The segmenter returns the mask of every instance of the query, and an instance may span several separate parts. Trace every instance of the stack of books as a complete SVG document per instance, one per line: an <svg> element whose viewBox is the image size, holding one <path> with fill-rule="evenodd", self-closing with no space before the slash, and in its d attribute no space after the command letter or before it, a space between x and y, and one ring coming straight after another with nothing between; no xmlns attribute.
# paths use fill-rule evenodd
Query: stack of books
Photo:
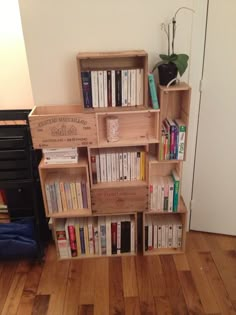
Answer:
<svg viewBox="0 0 236 315"><path fill-rule="evenodd" d="M9 223L10 221L9 215L8 213L8 209L7 205L6 198L4 190L0 190L0 223Z"/></svg>
<svg viewBox="0 0 236 315"><path fill-rule="evenodd" d="M73 163L77 163L78 161L79 154L78 153L78 149L74 147L70 147L72 148L53 148L43 149L44 159L45 163L48 164L56 164Z"/></svg>

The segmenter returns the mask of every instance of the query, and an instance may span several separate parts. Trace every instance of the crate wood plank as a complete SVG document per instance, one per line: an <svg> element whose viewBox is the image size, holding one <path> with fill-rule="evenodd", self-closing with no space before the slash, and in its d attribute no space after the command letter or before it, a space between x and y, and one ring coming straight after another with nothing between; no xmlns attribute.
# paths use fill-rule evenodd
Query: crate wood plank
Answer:
<svg viewBox="0 0 236 315"><path fill-rule="evenodd" d="M128 187L124 188L118 188L102 189L92 190L91 194L92 206L92 213L111 213L118 212L122 213L127 212L144 211L147 207L147 193L148 195L147 187Z"/></svg>
<svg viewBox="0 0 236 315"><path fill-rule="evenodd" d="M73 147L81 147L93 145L97 145L96 121L94 113L85 113L77 112L69 114L64 113L48 114L44 114L43 109L41 114L38 115L33 113L29 116L29 120L31 131L33 144L34 148L43 149L41 148ZM47 109L44 110L47 112Z"/></svg>

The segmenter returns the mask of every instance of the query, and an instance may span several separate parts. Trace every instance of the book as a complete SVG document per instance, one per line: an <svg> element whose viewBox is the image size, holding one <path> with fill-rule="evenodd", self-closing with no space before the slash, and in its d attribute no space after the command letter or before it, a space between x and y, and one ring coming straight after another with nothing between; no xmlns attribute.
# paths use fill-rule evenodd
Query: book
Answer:
<svg viewBox="0 0 236 315"><path fill-rule="evenodd" d="M136 69L137 73L136 74L136 87L137 101L137 105L143 105L143 69Z"/></svg>
<svg viewBox="0 0 236 315"><path fill-rule="evenodd" d="M121 247L120 252L123 253L127 253L131 251L131 222L129 217L127 216L123 216L121 220Z"/></svg>
<svg viewBox="0 0 236 315"><path fill-rule="evenodd" d="M58 250L60 258L68 258L69 256L69 243L66 236L65 225L65 220L58 220L55 225L55 234Z"/></svg>
<svg viewBox="0 0 236 315"><path fill-rule="evenodd" d="M122 106L122 89L121 74L121 70L116 70L115 73L115 91L116 95L115 93L116 101L116 106Z"/></svg>
<svg viewBox="0 0 236 315"><path fill-rule="evenodd" d="M178 175L176 171L177 170L173 170L172 172L172 176L174 183L173 201L173 212L177 212L178 210L179 194L180 177Z"/></svg>
<svg viewBox="0 0 236 315"><path fill-rule="evenodd" d="M87 108L91 108L92 106L92 96L91 79L91 72L89 71L82 71L81 74L82 83L82 87L84 103L84 107Z"/></svg>
<svg viewBox="0 0 236 315"><path fill-rule="evenodd" d="M105 71L107 70L103 71L103 86L104 92L103 90L104 100L104 107L108 107L108 98L107 83L107 71Z"/></svg>
<svg viewBox="0 0 236 315"><path fill-rule="evenodd" d="M112 254L117 254L117 224L116 217L112 217L111 222L111 246Z"/></svg>
<svg viewBox="0 0 236 315"><path fill-rule="evenodd" d="M98 71L98 87L99 103L99 107L104 107L104 86L103 71Z"/></svg>
<svg viewBox="0 0 236 315"><path fill-rule="evenodd" d="M91 71L91 77L92 93L92 104L94 108L100 107L99 106L98 89L98 72L96 71Z"/></svg>
<svg viewBox="0 0 236 315"><path fill-rule="evenodd" d="M94 154L92 155L91 156L91 164L92 178L93 184L96 184L97 182L97 175L96 160L96 155Z"/></svg>
<svg viewBox="0 0 236 315"><path fill-rule="evenodd" d="M179 119L175 119L175 122L177 126L178 134L177 157L175 157L179 160L184 160L185 148L186 129L186 125L183 121Z"/></svg>
<svg viewBox="0 0 236 315"><path fill-rule="evenodd" d="M159 105L157 95L156 86L154 76L152 73L149 73L148 75L149 89L151 97L152 105L153 108L155 109L159 109Z"/></svg>
<svg viewBox="0 0 236 315"><path fill-rule="evenodd" d="M107 73L107 103L108 107L111 107L112 105L112 74L110 70L108 70Z"/></svg>
<svg viewBox="0 0 236 315"><path fill-rule="evenodd" d="M78 253L77 252L76 236L75 229L75 223L74 218L68 218L67 220L66 218L65 228L68 229L68 233L70 246L71 254L72 257L76 257Z"/></svg>
<svg viewBox="0 0 236 315"><path fill-rule="evenodd" d="M130 92L131 90L130 95L131 100L130 102L131 104L129 105L133 106L137 105L137 101L136 97L137 99L136 90L136 69L131 69L131 83Z"/></svg>

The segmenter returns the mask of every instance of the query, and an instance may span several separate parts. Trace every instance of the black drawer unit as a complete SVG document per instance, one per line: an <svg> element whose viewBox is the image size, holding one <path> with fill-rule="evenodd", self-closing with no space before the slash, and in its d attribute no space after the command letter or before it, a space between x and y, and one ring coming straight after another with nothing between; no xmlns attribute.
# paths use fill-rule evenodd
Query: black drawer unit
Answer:
<svg viewBox="0 0 236 315"><path fill-rule="evenodd" d="M42 254L42 241L45 245L45 241L49 238L49 232L47 222L45 216L40 183L38 170L38 166L42 156L41 150L34 150L32 146L32 142L28 120L28 115L30 111L26 110L0 110L0 189L4 190L6 198L10 220L14 221L19 218L30 217L34 217L36 222L37 238L39 242L39 250Z"/></svg>

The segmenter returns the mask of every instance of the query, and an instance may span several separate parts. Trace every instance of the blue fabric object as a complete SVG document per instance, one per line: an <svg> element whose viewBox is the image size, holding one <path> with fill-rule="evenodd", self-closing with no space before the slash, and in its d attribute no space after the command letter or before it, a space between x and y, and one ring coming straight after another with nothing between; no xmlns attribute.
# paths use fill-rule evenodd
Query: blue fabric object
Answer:
<svg viewBox="0 0 236 315"><path fill-rule="evenodd" d="M35 257L37 254L37 243L35 239L35 233L34 220L31 218L27 218L15 222L7 223L0 224L0 259L3 258L5 259L12 258Z"/></svg>

